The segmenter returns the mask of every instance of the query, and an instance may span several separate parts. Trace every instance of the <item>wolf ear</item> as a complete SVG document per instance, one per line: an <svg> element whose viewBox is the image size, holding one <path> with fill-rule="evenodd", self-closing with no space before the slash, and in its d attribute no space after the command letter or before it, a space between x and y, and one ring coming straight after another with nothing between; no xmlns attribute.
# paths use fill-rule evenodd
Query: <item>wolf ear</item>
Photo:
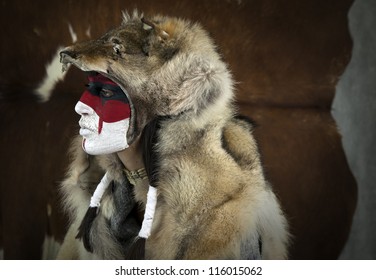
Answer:
<svg viewBox="0 0 376 280"><path fill-rule="evenodd" d="M147 31L153 30L155 28L155 24L152 22L148 20L143 17L142 19L141 17L141 20L143 24L143 29Z"/></svg>
<svg viewBox="0 0 376 280"><path fill-rule="evenodd" d="M151 55L155 55L161 58L166 61L170 60L176 53L178 49L176 42L173 37L173 29L167 30L165 29L172 26L163 22L157 22L149 20L145 18L141 18L143 29L148 32L148 38L144 42L142 49L147 56Z"/></svg>
<svg viewBox="0 0 376 280"><path fill-rule="evenodd" d="M155 23L143 17L141 20L143 24L143 29L147 31L149 31L153 30L159 38L165 40L169 38L170 36L166 31L161 28Z"/></svg>

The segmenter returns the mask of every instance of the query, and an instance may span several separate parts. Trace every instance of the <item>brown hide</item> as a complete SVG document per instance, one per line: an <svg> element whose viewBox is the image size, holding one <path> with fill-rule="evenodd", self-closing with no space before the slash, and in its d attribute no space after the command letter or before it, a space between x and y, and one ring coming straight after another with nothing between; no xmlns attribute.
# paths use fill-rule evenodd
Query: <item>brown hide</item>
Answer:
<svg viewBox="0 0 376 280"><path fill-rule="evenodd" d="M46 75L45 67L59 47L73 43L68 27L70 23L79 40L89 39L85 32L90 28L91 37L96 37L120 23L122 10L132 11L135 7L147 14L159 13L199 21L212 34L237 83L237 99L241 112L251 117L258 125L255 131L260 147L267 176L275 188L290 221L293 237L291 259L337 259L348 236L356 203L356 184L347 164L336 125L330 113L336 83L349 61L352 46L348 30L347 15L353 0L293 0L283 1L265 0L203 1L199 0L127 1L86 0L82 1L35 1L7 0L1 2L0 21L2 28L0 86L1 99L0 112L1 137L0 230L0 247L4 247L4 257L8 259L41 259L42 242L46 233L60 240L64 234L66 220L58 203L58 183L62 179L68 160L66 151L71 137L77 129L78 116L72 111L85 83L84 75L77 70L70 69L63 83L58 83L48 102L38 102L33 92Z"/></svg>

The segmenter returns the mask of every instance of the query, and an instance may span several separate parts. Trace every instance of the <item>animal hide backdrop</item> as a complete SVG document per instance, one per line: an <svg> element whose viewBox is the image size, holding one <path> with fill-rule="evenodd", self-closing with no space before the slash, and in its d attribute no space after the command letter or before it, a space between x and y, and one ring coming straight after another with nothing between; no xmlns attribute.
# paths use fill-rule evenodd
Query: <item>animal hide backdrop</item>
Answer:
<svg viewBox="0 0 376 280"><path fill-rule="evenodd" d="M188 19L200 23L213 39L222 58L228 66L235 81L235 100L240 113L252 119L255 124L253 134L258 144L266 179L270 182L288 221L292 237L289 252L290 259L334 259L338 257L348 237L357 200L356 183L350 171L342 148L340 136L330 111L336 84L350 59L352 44L348 29L347 14L353 0L226 1L200 1L196 0L168 1L103 1L37 1L3 1L0 20L4 38L0 44L1 55L0 90L1 163L0 204L0 251L5 259L35 259L56 257L57 250L66 235L70 222L62 208L62 198L59 189L71 161L68 151L72 138L77 134L79 117L73 110L81 95L87 75L74 66L62 74L59 54L63 47L99 37L110 29L121 24L123 10L132 11L136 8L147 16L159 14Z"/></svg>

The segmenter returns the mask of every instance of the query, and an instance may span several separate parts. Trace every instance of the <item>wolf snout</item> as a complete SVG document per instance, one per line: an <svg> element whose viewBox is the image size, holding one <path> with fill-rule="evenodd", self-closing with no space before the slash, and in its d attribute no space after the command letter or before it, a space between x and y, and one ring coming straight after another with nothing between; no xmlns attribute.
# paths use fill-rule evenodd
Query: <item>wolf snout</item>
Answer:
<svg viewBox="0 0 376 280"><path fill-rule="evenodd" d="M62 70L63 72L67 71L68 68L70 63L73 63L78 57L77 53L69 48L66 48L60 52L60 61L63 65Z"/></svg>
<svg viewBox="0 0 376 280"><path fill-rule="evenodd" d="M77 53L74 51L68 48L65 49L60 52L60 58L61 62L63 62L67 60L76 59L77 59Z"/></svg>

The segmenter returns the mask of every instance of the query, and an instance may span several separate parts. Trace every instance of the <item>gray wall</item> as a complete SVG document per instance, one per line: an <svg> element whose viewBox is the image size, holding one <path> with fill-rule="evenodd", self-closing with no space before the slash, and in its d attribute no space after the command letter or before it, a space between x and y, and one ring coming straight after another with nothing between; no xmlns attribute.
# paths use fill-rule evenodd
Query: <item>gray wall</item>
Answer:
<svg viewBox="0 0 376 280"><path fill-rule="evenodd" d="M376 183L376 81L376 0L356 0L350 11L349 16L350 31L353 38L353 48L352 59L338 85L332 113L336 120L343 137L343 144L349 163L358 183L359 192L358 197L358 204L350 237L341 257L343 259L376 259Z"/></svg>

